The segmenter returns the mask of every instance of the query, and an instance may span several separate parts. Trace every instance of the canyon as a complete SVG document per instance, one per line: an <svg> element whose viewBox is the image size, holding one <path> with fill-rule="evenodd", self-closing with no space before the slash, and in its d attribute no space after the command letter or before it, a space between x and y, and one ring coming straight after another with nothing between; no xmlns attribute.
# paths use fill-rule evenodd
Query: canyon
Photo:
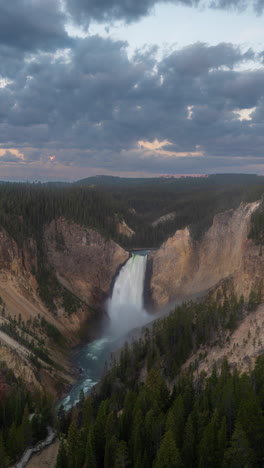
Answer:
<svg viewBox="0 0 264 468"><path fill-rule="evenodd" d="M36 369L27 348L22 344L6 339L3 327L0 336L0 358L19 376L27 380L31 387L47 388L56 395L65 391L77 378L69 360L70 350L77 345L91 340L94 336L94 329L106 316L105 301L110 295L116 276L129 257L130 253L110 239L106 239L101 233L69 221L64 218L59 218L45 225L43 232L43 244L47 263L59 285L77 301L73 312L67 313L63 305L63 299L59 294L54 300L55 310L50 310L41 299L36 273L39 259L37 242L32 238L27 238L20 247L4 229L0 229L0 292L2 313L0 318L1 326L13 319L24 322L29 328L25 335L30 340L32 329L35 334L32 341L42 340L55 366L49 365L39 358L42 368ZM223 286L239 298L242 294L247 301L253 288L259 287L263 276L264 264L259 246L255 245L248 237L251 215L259 207L259 201L248 204L242 204L237 208L216 215L210 228L198 239L194 239L190 227L178 231L162 244L160 248L149 253L146 290L148 294L148 311L153 314L176 302L196 294L209 293L216 294ZM46 336L41 327L41 323L53 325L63 339L63 345Z"/></svg>

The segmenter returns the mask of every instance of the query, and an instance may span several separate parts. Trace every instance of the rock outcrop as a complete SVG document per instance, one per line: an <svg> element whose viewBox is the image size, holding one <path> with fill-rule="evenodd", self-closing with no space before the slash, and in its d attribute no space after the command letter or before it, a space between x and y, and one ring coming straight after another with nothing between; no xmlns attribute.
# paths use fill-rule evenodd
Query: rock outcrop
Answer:
<svg viewBox="0 0 264 468"><path fill-rule="evenodd" d="M150 281L150 291L153 305L156 309L161 308L174 301L204 292L214 287L225 278L232 278L236 293L239 297L242 293L246 299L251 290L263 277L264 269L264 262L263 257L259 256L259 248L248 237L251 215L260 203L256 202L249 204L241 204L238 209L226 211L215 216L212 225L199 241L193 240L189 227L178 231L163 244L160 249L151 254L152 268L152 273Z"/></svg>
<svg viewBox="0 0 264 468"><path fill-rule="evenodd" d="M117 223L117 232L122 235L127 237L130 238L133 236L134 236L135 232L128 226L124 220L123 220Z"/></svg>
<svg viewBox="0 0 264 468"><path fill-rule="evenodd" d="M69 290L88 304L94 307L101 307L103 303L109 294L114 276L121 265L128 259L129 255L124 249L111 240L106 240L102 235L95 231L78 225L61 218L59 220L53 221L45 229L45 238L46 252L49 263L55 270L58 280Z"/></svg>
<svg viewBox="0 0 264 468"><path fill-rule="evenodd" d="M152 226L155 227L168 221L173 221L176 217L177 216L176 212L173 212L169 213L160 217L153 222L152 221Z"/></svg>

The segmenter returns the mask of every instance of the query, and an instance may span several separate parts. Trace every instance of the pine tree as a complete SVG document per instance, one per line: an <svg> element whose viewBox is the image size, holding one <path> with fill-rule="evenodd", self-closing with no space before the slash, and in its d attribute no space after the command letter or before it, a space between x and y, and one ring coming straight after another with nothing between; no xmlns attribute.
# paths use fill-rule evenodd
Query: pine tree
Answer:
<svg viewBox="0 0 264 468"><path fill-rule="evenodd" d="M167 431L163 438L158 452L154 464L154 468L178 468L182 467L182 465L179 451L177 447L171 431Z"/></svg>
<svg viewBox="0 0 264 468"><path fill-rule="evenodd" d="M73 420L70 426L68 431L67 444L66 453L67 451L67 460L69 468L81 468L83 464L83 456L84 458L83 448L81 442L80 432L77 428L76 422Z"/></svg>
<svg viewBox="0 0 264 468"><path fill-rule="evenodd" d="M244 431L239 423L237 423L233 434L231 439L230 448L225 451L223 464L223 468L250 468L254 466L253 459L254 461L253 452L250 447L249 442L246 435Z"/></svg>
<svg viewBox="0 0 264 468"><path fill-rule="evenodd" d="M152 462L156 454L161 442L162 437L164 430L164 414L156 410L150 409L147 414L145 420L144 434L145 436L145 450L148 456L148 459Z"/></svg>
<svg viewBox="0 0 264 468"><path fill-rule="evenodd" d="M262 410L256 397L252 391L248 396L247 399L242 401L240 407L237 421L240 423L242 428L245 432L248 439L250 445L254 451L255 457L257 463L262 463L264 455L264 449L263 445L264 435L264 419Z"/></svg>
<svg viewBox="0 0 264 468"><path fill-rule="evenodd" d="M227 434L226 419L227 418L223 417L221 423L221 425L217 434L217 459L220 467L223 459L226 448L227 442Z"/></svg>
<svg viewBox="0 0 264 468"><path fill-rule="evenodd" d="M178 447L181 447L184 431L185 418L184 411L184 407L182 395L180 394L175 401L173 405L170 409L167 414L166 427L166 431L171 431Z"/></svg>
<svg viewBox="0 0 264 468"><path fill-rule="evenodd" d="M218 412L219 411L215 410L210 422L204 429L203 436L199 446L199 468L215 468L218 466L217 453L217 436L219 428L219 421Z"/></svg>
<svg viewBox="0 0 264 468"><path fill-rule="evenodd" d="M129 431L130 433L132 423L133 413L136 397L134 392L130 391L128 391L127 396L126 394L124 405L123 412L121 416L121 434L122 434L121 438L124 440L128 440L129 436Z"/></svg>
<svg viewBox="0 0 264 468"><path fill-rule="evenodd" d="M94 428L95 427L91 426L88 434L86 447L85 460L85 468L97 468L98 464L97 463L95 449L95 439Z"/></svg>
<svg viewBox="0 0 264 468"><path fill-rule="evenodd" d="M22 430L24 438L24 442L25 446L29 446L31 444L32 440L32 433L31 424L29 418L29 410L28 405L26 405L24 410L22 422Z"/></svg>
<svg viewBox="0 0 264 468"><path fill-rule="evenodd" d="M105 447L104 460L104 468L112 468L115 464L117 449L118 445L118 441L117 437L114 435L111 437L109 436L106 441Z"/></svg>
<svg viewBox="0 0 264 468"><path fill-rule="evenodd" d="M143 452L145 443L144 440L144 422L142 412L139 408L133 416L133 426L131 442L132 442L133 460L137 460L138 457L142 457Z"/></svg>
<svg viewBox="0 0 264 468"><path fill-rule="evenodd" d="M56 467L54 468L68 468L67 456L65 447L65 443L63 439L60 444L59 450L56 462Z"/></svg>
<svg viewBox="0 0 264 468"><path fill-rule="evenodd" d="M127 445L125 441L120 441L118 444L116 452L115 464L114 467L117 468L127 468L130 464Z"/></svg>
<svg viewBox="0 0 264 468"><path fill-rule="evenodd" d="M106 435L106 422L108 414L109 408L109 400L103 400L99 407L98 411L94 425L94 442L95 454L96 460L100 466L103 465L105 445Z"/></svg>
<svg viewBox="0 0 264 468"><path fill-rule="evenodd" d="M7 468L9 465L9 460L7 456L5 447L4 443L3 436L2 432L0 432L0 459L1 467L3 468Z"/></svg>
<svg viewBox="0 0 264 468"><path fill-rule="evenodd" d="M195 451L195 432L193 422L192 414L190 414L188 418L185 426L183 444L183 457L184 465L189 467L190 468L195 466L195 458L196 460Z"/></svg>
<svg viewBox="0 0 264 468"><path fill-rule="evenodd" d="M8 453L12 455L13 458L17 458L16 457L18 453L17 433L17 428L14 422L13 422L9 430L9 434L7 442L7 445Z"/></svg>

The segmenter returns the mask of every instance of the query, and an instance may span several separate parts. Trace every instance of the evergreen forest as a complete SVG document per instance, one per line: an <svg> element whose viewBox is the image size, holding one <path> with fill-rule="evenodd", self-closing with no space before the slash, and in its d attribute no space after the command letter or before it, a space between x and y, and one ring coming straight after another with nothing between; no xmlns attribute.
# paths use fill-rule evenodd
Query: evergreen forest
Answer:
<svg viewBox="0 0 264 468"><path fill-rule="evenodd" d="M178 229L190 226L194 237L197 238L210 227L214 214L233 208L237 208L241 202L249 202L259 200L264 192L264 176L234 175L229 174L204 177L185 177L177 179L172 178L140 179L126 179L111 177L97 177L83 180L73 184L49 183L45 184L37 183L0 183L0 224L21 246L27 237L34 237L38 242L39 249L41 249L43 226L53 220L62 217L79 224L97 230L107 237L116 241L125 248L156 248ZM136 233L131 237L120 234L117 229L117 223L123 220ZM169 214L173 215L166 219L159 219Z"/></svg>
<svg viewBox="0 0 264 468"><path fill-rule="evenodd" d="M21 456L25 449L44 439L47 435L48 431L48 426L54 425L54 403L53 398L37 390L30 391L21 378L17 379L12 371L1 361L0 372L0 464L1 468L6 468L14 464Z"/></svg>
<svg viewBox="0 0 264 468"><path fill-rule="evenodd" d="M61 443L56 468L117 468L121 467L142 468L176 468L180 467L227 468L250 468L263 466L264 452L264 357L259 355L252 373L239 375L224 358L220 367L214 366L211 375L196 372L195 364L182 372L182 366L191 353L199 349L201 345L221 343L224 333L234 331L242 317L257 306L260 297L252 292L250 304L244 304L243 298L222 298L220 305L210 300L198 304L190 303L179 306L168 316L155 322L152 328L147 328L141 339L125 345L117 363L114 357L110 368L99 385L88 398L81 397L79 405L67 414L60 408L58 426L61 437Z"/></svg>

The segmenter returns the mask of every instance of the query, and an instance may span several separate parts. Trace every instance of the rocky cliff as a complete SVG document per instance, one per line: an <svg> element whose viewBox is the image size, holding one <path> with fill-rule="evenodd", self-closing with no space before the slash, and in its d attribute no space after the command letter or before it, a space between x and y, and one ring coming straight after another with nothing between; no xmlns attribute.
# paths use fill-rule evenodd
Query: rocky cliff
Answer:
<svg viewBox="0 0 264 468"><path fill-rule="evenodd" d="M54 269L58 280L69 290L88 304L94 307L101 307L110 292L112 282L115 275L120 266L128 259L129 254L112 240L105 239L102 235L95 231L67 221L63 218L52 222L45 230L45 245L47 257L50 264Z"/></svg>
<svg viewBox="0 0 264 468"><path fill-rule="evenodd" d="M44 259L39 254L39 247L34 239L26 238L20 247L4 230L0 230L0 358L5 359L7 346L16 356L15 360L9 359L8 365L13 362L15 371L20 368L26 379L34 371L41 386L47 386L53 391L72 381L73 377L67 357L70 346L78 344L91 327L91 322L101 318L105 299L110 292L114 276L120 267L127 259L129 254L111 240L107 240L97 232L66 221L65 219L59 219L44 227L42 245L45 255ZM54 298L55 310L50 310L40 297L38 279L39 261L45 261L45 271L52 272L56 286L54 294L59 290L58 296ZM76 301L74 312L65 311L64 300L62 296ZM53 362L57 370L53 376L52 366L49 362ZM32 348L34 357L32 362Z"/></svg>
<svg viewBox="0 0 264 468"><path fill-rule="evenodd" d="M252 288L258 284L263 277L264 269L264 261L259 249L248 237L251 215L260 204L256 202L249 204L241 204L238 209L226 211L215 216L211 227L199 241L194 240L188 227L178 231L163 244L160 249L152 253L150 257L152 264L152 274L150 280L150 290L153 306L157 309L165 306L175 300L201 293L215 287L225 279L233 279L234 291L239 297L242 293L247 299Z"/></svg>

